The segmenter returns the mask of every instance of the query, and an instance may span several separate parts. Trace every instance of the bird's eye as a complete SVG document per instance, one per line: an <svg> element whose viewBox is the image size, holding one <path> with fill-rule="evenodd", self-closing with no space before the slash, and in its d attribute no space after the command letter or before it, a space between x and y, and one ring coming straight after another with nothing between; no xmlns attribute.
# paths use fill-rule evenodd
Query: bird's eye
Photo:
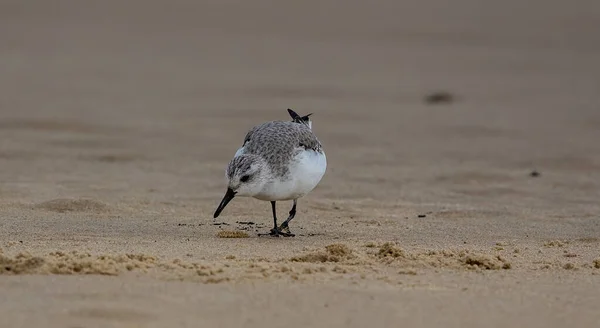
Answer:
<svg viewBox="0 0 600 328"><path fill-rule="evenodd" d="M247 182L249 179L250 178L249 175L245 175L241 177L240 180L242 182Z"/></svg>

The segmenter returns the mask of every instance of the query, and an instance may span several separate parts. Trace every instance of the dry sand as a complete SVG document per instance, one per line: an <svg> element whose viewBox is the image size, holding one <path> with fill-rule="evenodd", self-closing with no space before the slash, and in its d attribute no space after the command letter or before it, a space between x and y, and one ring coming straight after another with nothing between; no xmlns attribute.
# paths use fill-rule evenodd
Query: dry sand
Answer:
<svg viewBox="0 0 600 328"><path fill-rule="evenodd" d="M600 325L600 137L598 1L303 1L292 4L268 1L112 1L95 2L1 1L0 8L0 291L1 327L310 327L591 327ZM301 113L314 112L314 127L328 154L329 168L319 187L299 202L299 212L291 227L297 238L258 238L256 232L267 232L271 223L269 204L251 199L235 199L215 223L211 216L224 191L223 169L250 126L271 119L286 119L288 106ZM279 203L280 217L288 213L290 203Z"/></svg>

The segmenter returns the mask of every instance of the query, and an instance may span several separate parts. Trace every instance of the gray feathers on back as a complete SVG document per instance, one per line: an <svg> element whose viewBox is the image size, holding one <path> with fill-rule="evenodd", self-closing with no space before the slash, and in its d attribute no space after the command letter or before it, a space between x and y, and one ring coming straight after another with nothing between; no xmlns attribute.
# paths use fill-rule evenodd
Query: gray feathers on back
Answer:
<svg viewBox="0 0 600 328"><path fill-rule="evenodd" d="M287 164L291 159L301 148L314 151L321 152L321 145L311 129L305 124L287 121L271 121L253 127L245 136L244 143L245 154L254 154L260 156L267 162L273 173L281 176L287 174Z"/></svg>

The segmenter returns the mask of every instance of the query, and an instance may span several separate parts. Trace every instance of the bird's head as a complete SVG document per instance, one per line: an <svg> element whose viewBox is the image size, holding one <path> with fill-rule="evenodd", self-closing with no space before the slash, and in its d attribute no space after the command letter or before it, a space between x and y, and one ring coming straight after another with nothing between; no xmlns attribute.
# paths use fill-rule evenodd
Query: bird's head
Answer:
<svg viewBox="0 0 600 328"><path fill-rule="evenodd" d="M235 157L231 160L226 170L226 176L228 183L228 187L226 193L214 214L214 218L218 217L221 212L230 201L236 196L240 196L251 197L256 195L262 191L268 180L268 176L270 171L265 161L261 157L254 155L244 154Z"/></svg>

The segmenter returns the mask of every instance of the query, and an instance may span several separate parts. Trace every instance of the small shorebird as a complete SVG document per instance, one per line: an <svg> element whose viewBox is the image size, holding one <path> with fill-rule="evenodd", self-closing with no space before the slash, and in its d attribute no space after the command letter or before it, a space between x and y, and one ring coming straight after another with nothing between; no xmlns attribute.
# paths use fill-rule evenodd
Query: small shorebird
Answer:
<svg viewBox="0 0 600 328"><path fill-rule="evenodd" d="M297 200L313 190L321 180L326 170L326 156L321 145L312 130L312 123L309 117L312 113L302 117L292 110L287 109L293 121L272 121L255 126L246 134L242 147L238 149L226 170L226 177L228 181L228 188L222 200L214 213L214 218L218 217L227 204L236 196L250 197L271 202L274 226L268 235L289 237L294 236L289 229L289 223L294 217L296 213ZM276 201L293 200L293 205L286 220L278 226L276 211Z"/></svg>

